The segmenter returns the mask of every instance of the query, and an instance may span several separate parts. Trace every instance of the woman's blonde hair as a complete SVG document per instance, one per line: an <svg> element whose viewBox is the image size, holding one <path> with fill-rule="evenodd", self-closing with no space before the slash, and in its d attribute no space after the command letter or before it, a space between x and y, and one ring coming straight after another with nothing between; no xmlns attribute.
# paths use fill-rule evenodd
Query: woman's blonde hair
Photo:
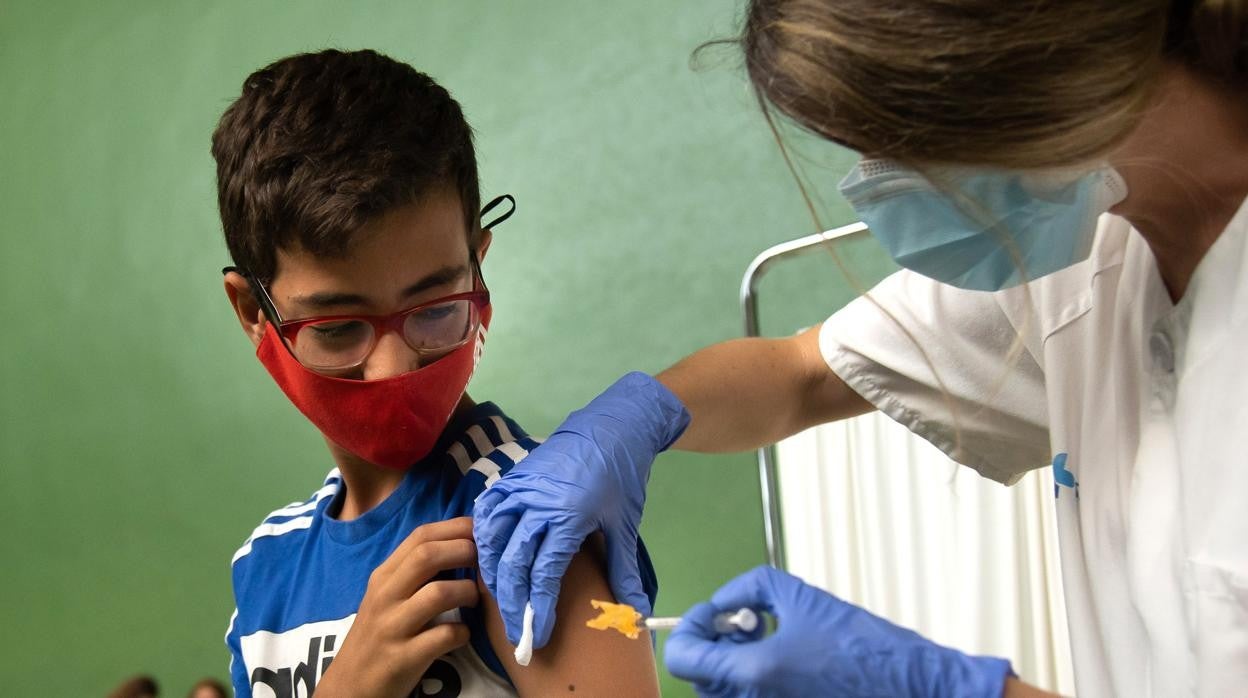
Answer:
<svg viewBox="0 0 1248 698"><path fill-rule="evenodd" d="M1101 157L1128 135L1151 100L1160 70L1167 60L1180 61L1213 80L1240 89L1248 85L1248 0L751 0L741 38L747 72L765 110L770 105L810 131L868 155L913 163L950 163L1026 169L1078 164Z"/></svg>
<svg viewBox="0 0 1248 698"><path fill-rule="evenodd" d="M1241 96L1248 85L1248 0L750 0L743 32L734 42L743 48L747 71L763 111L819 231L823 229L817 210L772 117L773 108L815 134L874 158L888 158L922 169L935 164L973 165L1026 170L1077 165L1100 159L1129 136L1151 102L1166 63L1177 63ZM831 246L832 257L853 286L895 323L918 350L940 388L951 417L956 450L961 450L963 431L958 407L927 352L902 322L865 292ZM1009 367L1019 358L1032 316L1028 313L1004 362ZM1007 368L992 387L994 394L1009 376ZM1031 307L1030 293L1023 287L1026 304Z"/></svg>

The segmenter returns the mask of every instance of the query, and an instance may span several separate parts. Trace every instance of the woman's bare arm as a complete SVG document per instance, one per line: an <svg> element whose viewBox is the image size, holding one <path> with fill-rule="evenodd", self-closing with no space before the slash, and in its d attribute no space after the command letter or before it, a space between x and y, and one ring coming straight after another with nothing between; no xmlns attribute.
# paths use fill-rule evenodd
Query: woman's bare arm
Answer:
<svg viewBox="0 0 1248 698"><path fill-rule="evenodd" d="M1003 694L1003 698L1060 698L1059 694L1049 692L1024 683L1016 678L1012 677L1007 680Z"/></svg>
<svg viewBox="0 0 1248 698"><path fill-rule="evenodd" d="M775 442L811 426L866 413L875 408L846 384L828 367L819 349L819 326L796 336L782 339L749 338L728 341L700 350L658 375L658 379L681 399L693 419L673 448L703 452L729 452L749 450Z"/></svg>

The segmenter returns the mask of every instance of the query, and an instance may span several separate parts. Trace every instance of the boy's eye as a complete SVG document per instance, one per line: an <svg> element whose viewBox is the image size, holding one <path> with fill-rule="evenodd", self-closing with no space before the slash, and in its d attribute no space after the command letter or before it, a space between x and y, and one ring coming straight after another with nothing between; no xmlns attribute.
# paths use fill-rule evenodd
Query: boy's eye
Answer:
<svg viewBox="0 0 1248 698"><path fill-rule="evenodd" d="M342 345L369 339L371 332L371 326L366 322L355 320L348 320L337 322L318 323L306 326L300 334L305 336L323 345L328 344Z"/></svg>
<svg viewBox="0 0 1248 698"><path fill-rule="evenodd" d="M367 323L358 321L344 321L340 322L333 322L310 325L311 328L317 333L324 336L341 336L359 328Z"/></svg>
<svg viewBox="0 0 1248 698"><path fill-rule="evenodd" d="M405 331L409 344L417 348L437 348L451 346L463 341L468 333L471 314L470 303L466 301L454 301L422 309L409 315L405 322Z"/></svg>
<svg viewBox="0 0 1248 698"><path fill-rule="evenodd" d="M456 304L449 303L424 309L415 315L417 320L422 321L432 321L442 319L450 316L457 312Z"/></svg>

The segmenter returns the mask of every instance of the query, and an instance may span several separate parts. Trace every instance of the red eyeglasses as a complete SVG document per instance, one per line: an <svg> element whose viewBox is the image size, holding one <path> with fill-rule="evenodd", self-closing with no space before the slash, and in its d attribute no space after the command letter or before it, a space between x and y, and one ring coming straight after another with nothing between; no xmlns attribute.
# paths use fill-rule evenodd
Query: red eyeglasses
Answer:
<svg viewBox="0 0 1248 698"><path fill-rule="evenodd" d="M306 367L317 370L335 371L352 368L363 362L371 353L382 335L392 331L400 334L411 348L420 354L438 356L448 353L473 338L481 324L482 312L489 303L489 291L479 290L446 296L410 308L386 315L342 315L311 318L277 323L277 329L296 359Z"/></svg>
<svg viewBox="0 0 1248 698"><path fill-rule="evenodd" d="M357 367L370 355L382 335L392 331L400 334L413 350L425 356L440 357L474 338L480 326L483 312L490 302L490 294L482 283L474 260L473 268L476 290L441 297L394 313L382 315L335 315L283 321L266 289L253 275L241 268L228 267L222 271L240 273L247 279L266 317L275 327L294 357L307 368L319 371L340 371Z"/></svg>

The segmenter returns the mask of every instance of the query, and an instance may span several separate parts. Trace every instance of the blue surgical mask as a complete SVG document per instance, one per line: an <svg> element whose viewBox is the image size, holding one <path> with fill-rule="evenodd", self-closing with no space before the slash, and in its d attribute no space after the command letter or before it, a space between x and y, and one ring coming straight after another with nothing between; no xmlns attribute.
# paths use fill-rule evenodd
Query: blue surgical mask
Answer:
<svg viewBox="0 0 1248 698"><path fill-rule="evenodd" d="M839 188L861 219L898 264L933 279L969 290L998 290L1042 277L1086 259L1091 249L1098 217L1126 197L1126 184L1114 169L1106 166L1089 171L1045 173L959 168L936 168L924 174L885 160L862 160L842 181Z"/></svg>

